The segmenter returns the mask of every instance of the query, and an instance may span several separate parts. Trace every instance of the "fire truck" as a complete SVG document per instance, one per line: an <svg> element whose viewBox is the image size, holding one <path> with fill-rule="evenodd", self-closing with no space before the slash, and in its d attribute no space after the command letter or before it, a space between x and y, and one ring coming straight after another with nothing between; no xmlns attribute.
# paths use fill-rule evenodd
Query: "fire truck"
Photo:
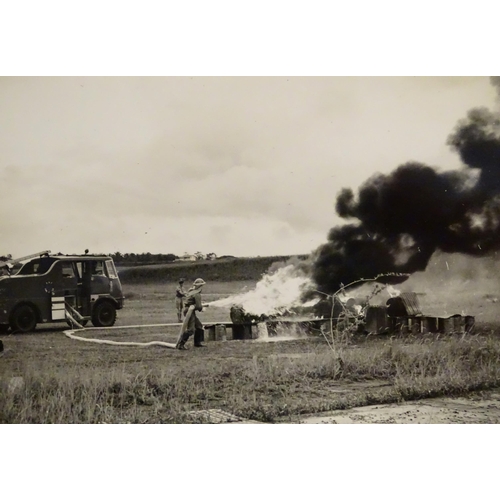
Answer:
<svg viewBox="0 0 500 500"><path fill-rule="evenodd" d="M72 325L71 318L76 319L79 324L85 326L90 320L95 327L109 327L114 325L117 315L116 311L123 308L124 302L122 287L112 257L105 255L73 255L51 254L49 250L25 257L0 262L0 270L10 269L7 273L0 277L0 331L27 332L33 331L39 323L66 322ZM16 263L24 262L17 271L10 271Z"/></svg>

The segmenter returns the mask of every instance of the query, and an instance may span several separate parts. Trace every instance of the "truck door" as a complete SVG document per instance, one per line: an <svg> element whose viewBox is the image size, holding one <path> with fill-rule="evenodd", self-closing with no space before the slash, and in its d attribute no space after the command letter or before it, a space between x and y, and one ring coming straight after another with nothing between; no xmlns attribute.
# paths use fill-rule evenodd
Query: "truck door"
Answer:
<svg viewBox="0 0 500 500"><path fill-rule="evenodd" d="M54 266L53 272L51 274L54 280L53 287L53 292L51 300L52 320L61 320L65 318L65 302L75 307L77 303L78 289L78 277L72 262L58 261Z"/></svg>
<svg viewBox="0 0 500 500"><path fill-rule="evenodd" d="M110 295L110 279L106 275L103 261L95 261L92 266L91 289L91 296L100 295Z"/></svg>
<svg viewBox="0 0 500 500"><path fill-rule="evenodd" d="M81 266L82 266L81 283L81 294L80 298L81 314L85 316L89 316L91 312L91 296L92 282L93 262L89 261L82 261Z"/></svg>

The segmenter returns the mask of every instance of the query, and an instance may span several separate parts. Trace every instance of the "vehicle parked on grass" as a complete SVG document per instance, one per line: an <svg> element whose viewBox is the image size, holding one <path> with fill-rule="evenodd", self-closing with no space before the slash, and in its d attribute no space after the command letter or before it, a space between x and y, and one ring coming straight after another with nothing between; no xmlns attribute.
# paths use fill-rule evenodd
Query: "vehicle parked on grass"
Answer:
<svg viewBox="0 0 500 500"><path fill-rule="evenodd" d="M33 331L38 323L47 323L65 321L71 324L67 317L68 312L83 327L90 320L95 327L112 327L116 320L116 311L123 308L124 302L122 287L112 257L105 255L72 255L52 254L45 252L33 258L15 259L19 262L28 259L16 273L0 276L0 331L5 331L26 332ZM2 263L4 267L10 263Z"/></svg>

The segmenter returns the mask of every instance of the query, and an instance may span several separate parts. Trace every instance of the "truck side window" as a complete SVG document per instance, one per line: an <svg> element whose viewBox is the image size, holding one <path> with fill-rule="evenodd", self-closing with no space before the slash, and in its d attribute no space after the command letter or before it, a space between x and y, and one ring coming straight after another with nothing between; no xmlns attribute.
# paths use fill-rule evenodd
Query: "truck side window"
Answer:
<svg viewBox="0 0 500 500"><path fill-rule="evenodd" d="M38 274L44 274L49 270L55 259L49 258L45 258L41 259L34 259L28 262L22 266L18 273L18 274L23 275Z"/></svg>
<svg viewBox="0 0 500 500"><path fill-rule="evenodd" d="M95 276L104 276L104 272L103 263L102 261L98 261L93 264L92 270L92 274Z"/></svg>
<svg viewBox="0 0 500 500"><path fill-rule="evenodd" d="M38 270L38 262L34 261L31 261L23 265L19 272L20 275L26 275L35 274L35 262Z"/></svg>
<svg viewBox="0 0 500 500"><path fill-rule="evenodd" d="M82 279L83 273L82 266L82 262L76 262L75 264L76 266L77 274L77 278L80 282Z"/></svg>
<svg viewBox="0 0 500 500"><path fill-rule="evenodd" d="M53 260L47 259L40 259L38 266L38 268L37 269L35 264L35 273L38 274L45 274L50 268L53 262Z"/></svg>
<svg viewBox="0 0 500 500"><path fill-rule="evenodd" d="M70 262L63 262L62 265L62 272L63 278L75 278L75 275L72 263Z"/></svg>

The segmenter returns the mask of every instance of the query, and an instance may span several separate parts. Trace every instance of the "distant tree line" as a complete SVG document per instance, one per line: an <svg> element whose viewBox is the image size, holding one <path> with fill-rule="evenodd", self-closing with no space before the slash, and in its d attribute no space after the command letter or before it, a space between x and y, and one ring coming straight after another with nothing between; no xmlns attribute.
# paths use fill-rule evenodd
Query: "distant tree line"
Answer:
<svg viewBox="0 0 500 500"><path fill-rule="evenodd" d="M179 260L194 260L198 261L209 260L213 260L217 259L217 255L212 252L205 254L201 252L197 252L191 255L186 252L183 256L178 256L172 253L162 254L153 254L149 252L143 253L126 253L116 252L111 254L110 255L116 264L121 265L132 265L155 264L161 264L173 262Z"/></svg>
<svg viewBox="0 0 500 500"><path fill-rule="evenodd" d="M163 254L153 254L149 252L143 253L128 253L114 252L116 253L110 254L116 264L156 264L173 262L180 258L173 253Z"/></svg>

